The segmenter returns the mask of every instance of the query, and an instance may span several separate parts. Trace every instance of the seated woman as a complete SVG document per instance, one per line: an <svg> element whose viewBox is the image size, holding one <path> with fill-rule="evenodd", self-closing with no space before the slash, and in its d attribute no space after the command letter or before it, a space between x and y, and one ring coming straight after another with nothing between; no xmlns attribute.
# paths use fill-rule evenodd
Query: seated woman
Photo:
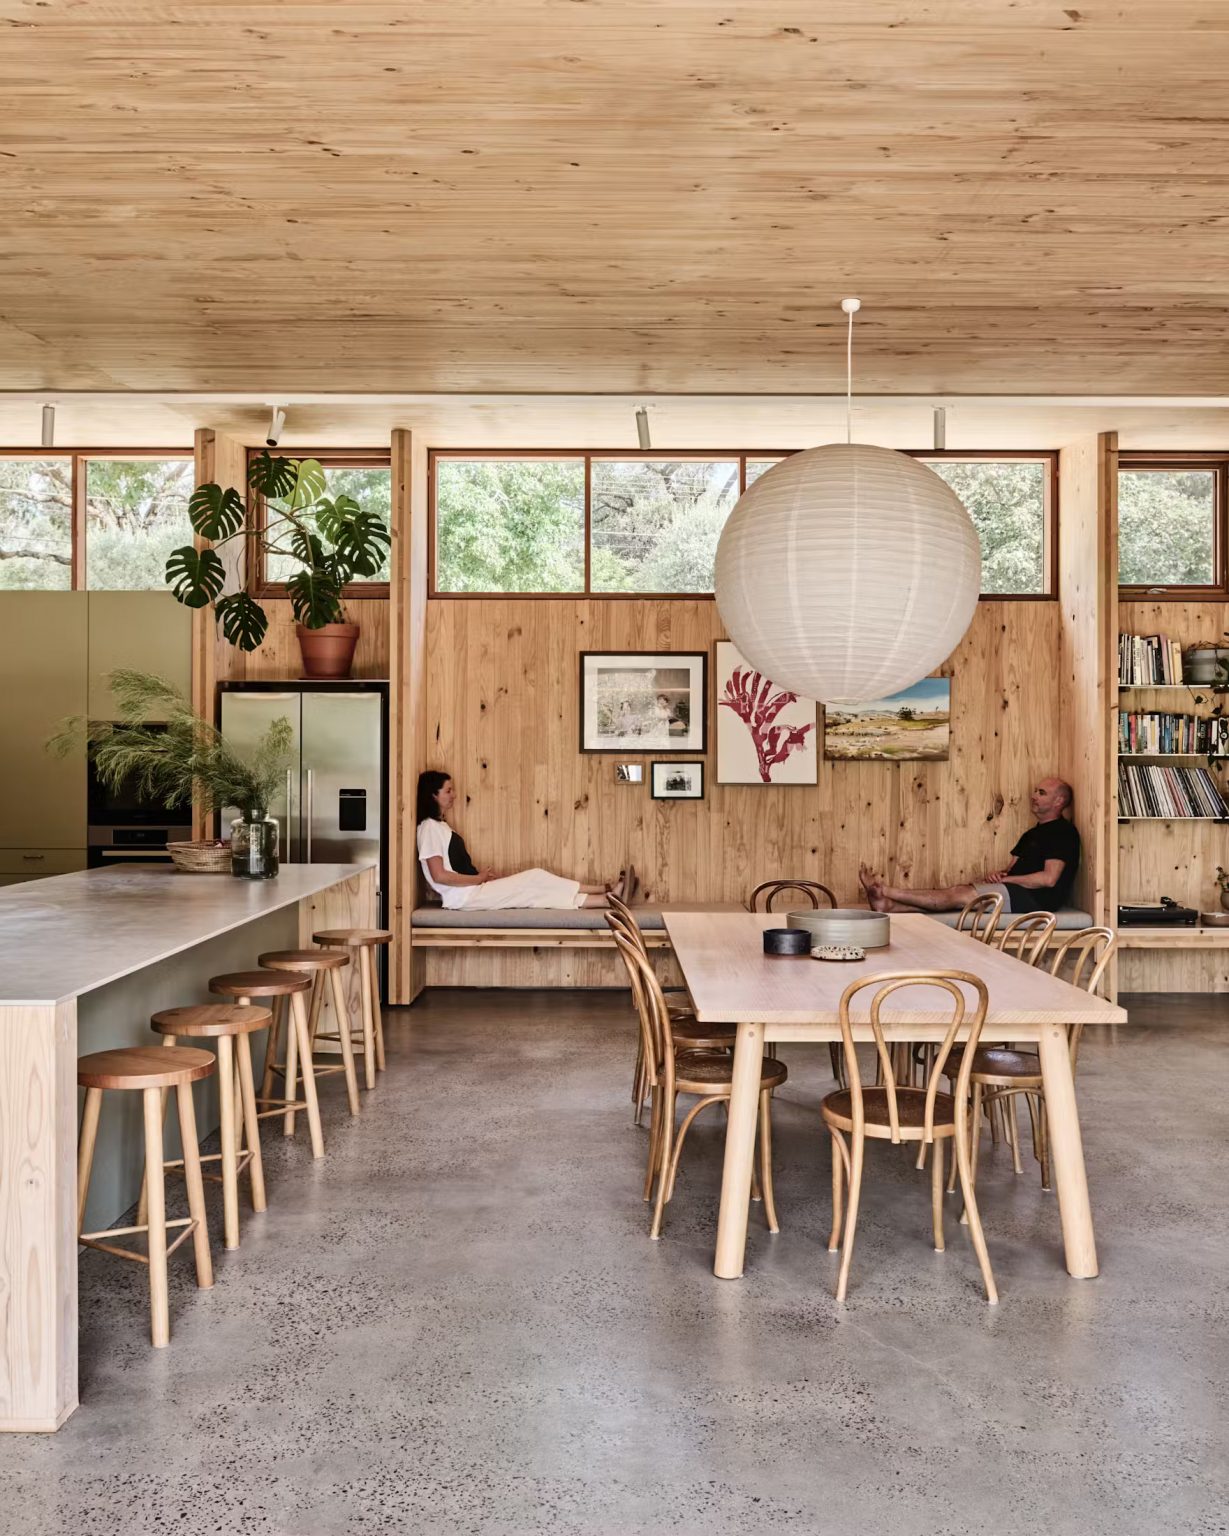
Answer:
<svg viewBox="0 0 1229 1536"><path fill-rule="evenodd" d="M606 892L630 898L633 879L621 875L618 882L604 885L585 885L536 867L500 878L490 869L480 871L474 866L463 841L445 819L457 798L450 775L441 771L425 771L419 775L417 790L417 850L424 877L446 908L466 910L597 908L607 907Z"/></svg>

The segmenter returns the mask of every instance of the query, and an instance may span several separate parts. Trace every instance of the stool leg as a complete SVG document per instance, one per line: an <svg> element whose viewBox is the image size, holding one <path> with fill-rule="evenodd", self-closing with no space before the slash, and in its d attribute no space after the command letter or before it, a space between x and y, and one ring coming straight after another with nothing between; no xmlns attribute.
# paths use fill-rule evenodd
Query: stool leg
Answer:
<svg viewBox="0 0 1229 1536"><path fill-rule="evenodd" d="M366 948L366 961L370 971L370 979L376 1055L376 1064L379 1071L384 1071L386 1066L382 1012L379 994L379 979L377 961L377 951L373 945Z"/></svg>
<svg viewBox="0 0 1229 1536"><path fill-rule="evenodd" d="M218 1080L220 1104L220 1128L224 1218L224 1247L230 1251L239 1247L238 1181L235 1129L235 1093L234 1044L232 1036L220 1036L217 1041L218 1051Z"/></svg>
<svg viewBox="0 0 1229 1536"><path fill-rule="evenodd" d="M344 1067L344 1072L350 1113L353 1117L360 1113L359 1095L351 1035L349 1014L341 980L340 968L329 971L329 978L333 1008L337 1021L337 1028Z"/></svg>
<svg viewBox="0 0 1229 1536"><path fill-rule="evenodd" d="M366 963L361 962L359 967L360 973L361 1008L364 1049L365 1085L368 1090L374 1089L376 1082L376 1064L372 1002L371 970Z"/></svg>
<svg viewBox="0 0 1229 1536"><path fill-rule="evenodd" d="M318 1032L322 1007L324 999L324 977L322 972L317 971L313 974L310 996L309 1019L309 1038L314 1052L314 1047Z"/></svg>
<svg viewBox="0 0 1229 1536"><path fill-rule="evenodd" d="M284 1096L289 1101L295 1101L297 1084L299 1035L297 1023L299 1012L303 1011L301 994L294 994L285 999L287 1007L286 1052L286 1067L284 1081ZM296 1111L288 1108L283 1119L283 1137L294 1137L296 1124ZM298 1009L294 1006L297 1001Z"/></svg>
<svg viewBox="0 0 1229 1536"><path fill-rule="evenodd" d="M294 1030L298 1037L301 1056L302 1076L313 1155L316 1160L324 1156L324 1146L308 1030L307 1013L301 993L291 994L290 1004Z"/></svg>
<svg viewBox="0 0 1229 1536"><path fill-rule="evenodd" d="M266 1199L250 1043L250 1035L244 1034L237 1037L236 1050L241 1088L242 1118L246 1126L248 1148L251 1155L248 1167L250 1193L253 1211L262 1212L266 1210Z"/></svg>
<svg viewBox="0 0 1229 1536"><path fill-rule="evenodd" d="M84 1215L89 1189L100 1114L103 1090L96 1088L88 1088L85 1095L78 1153L77 1188L77 1232L84 1230Z"/></svg>
<svg viewBox="0 0 1229 1536"><path fill-rule="evenodd" d="M213 1275L192 1086L189 1082L177 1085L177 1100L189 1213L194 1222L193 1239L196 1273L198 1287L207 1288L213 1286Z"/></svg>
<svg viewBox="0 0 1229 1536"><path fill-rule="evenodd" d="M148 1207L148 1259L151 1306L151 1339L154 1348L166 1347L170 1340L168 1283L167 1278L167 1246L161 1093L158 1088L146 1088L142 1094L143 1099Z"/></svg>
<svg viewBox="0 0 1229 1536"><path fill-rule="evenodd" d="M148 1213L148 1198L146 1188L143 1180L141 1193L139 1198L137 1216L137 1225L146 1225ZM163 1122L165 1123L168 1096L171 1090L167 1088L161 1089ZM172 1035L163 1035L162 1040L163 1047L174 1047L177 1043L177 1038Z"/></svg>
<svg viewBox="0 0 1229 1536"><path fill-rule="evenodd" d="M272 1001L272 1021L267 1033L260 1097L264 1100L273 1098L274 1072L284 1010L285 998L275 996Z"/></svg>

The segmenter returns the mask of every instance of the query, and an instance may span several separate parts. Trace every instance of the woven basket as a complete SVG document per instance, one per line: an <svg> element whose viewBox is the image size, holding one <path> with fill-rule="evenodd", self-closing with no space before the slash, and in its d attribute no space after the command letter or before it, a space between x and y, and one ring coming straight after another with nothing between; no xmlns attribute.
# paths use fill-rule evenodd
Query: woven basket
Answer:
<svg viewBox="0 0 1229 1536"><path fill-rule="evenodd" d="M180 841L167 843L168 852L175 867L181 872L196 874L222 874L231 872L231 852L229 844L210 841Z"/></svg>

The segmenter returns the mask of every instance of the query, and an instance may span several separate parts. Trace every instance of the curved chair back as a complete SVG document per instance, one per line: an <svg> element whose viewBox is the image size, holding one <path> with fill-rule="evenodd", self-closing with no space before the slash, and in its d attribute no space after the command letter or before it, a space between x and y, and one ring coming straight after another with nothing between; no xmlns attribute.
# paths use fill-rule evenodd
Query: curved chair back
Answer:
<svg viewBox="0 0 1229 1536"><path fill-rule="evenodd" d="M1057 914L1050 912L1040 911L1021 915L1012 919L1001 931L997 946L1005 953L1013 955L1027 965L1036 966L1044 954L1057 925Z"/></svg>
<svg viewBox="0 0 1229 1536"><path fill-rule="evenodd" d="M988 945L993 939L1004 904L1003 895L996 893L987 893L971 898L962 909L956 924L957 931L964 932Z"/></svg>
<svg viewBox="0 0 1229 1536"><path fill-rule="evenodd" d="M607 914L614 942L625 964L641 1027L641 1039L645 1062L650 1070L650 1080L666 1083L668 1092L673 1080L673 1043L668 1011L659 981L646 954L642 953L614 914Z"/></svg>
<svg viewBox="0 0 1229 1536"><path fill-rule="evenodd" d="M1064 966L1069 966L1069 973L1061 978L1091 994L1095 993L1119 944L1113 930L1105 926L1094 926L1071 933L1056 949L1050 967L1051 975L1061 976ZM1069 1026L1068 1034L1071 1065L1074 1072L1084 1026L1082 1021Z"/></svg>
<svg viewBox="0 0 1229 1536"><path fill-rule="evenodd" d="M746 910L753 912L759 911L774 912L777 897L787 892L800 892L809 902L812 910L819 909L821 896L825 898L830 908L835 909L838 905L837 898L831 890L820 882L801 879L776 879L763 882L753 890L746 903Z"/></svg>
<svg viewBox="0 0 1229 1536"><path fill-rule="evenodd" d="M930 1067L925 1091L924 1142L933 1142L934 1109L939 1083L958 1033L967 1026L966 1045L962 1052L955 1090L957 1137L966 1136L964 1117L974 1056L986 1016L989 995L984 983L974 975L960 971L937 970L912 972L881 972L853 982L840 997L839 1015L855 1138L863 1135L864 1115L863 1089L852 1031L851 1008L859 994L873 987L869 1017L878 1059L879 1087L885 1088L892 1142L900 1142L898 1091L893 1054L885 1039L881 1015L885 1002L906 987L947 994L947 999L927 998L927 1006L951 1010L942 1042ZM971 1011L961 984L973 991L976 1001Z"/></svg>

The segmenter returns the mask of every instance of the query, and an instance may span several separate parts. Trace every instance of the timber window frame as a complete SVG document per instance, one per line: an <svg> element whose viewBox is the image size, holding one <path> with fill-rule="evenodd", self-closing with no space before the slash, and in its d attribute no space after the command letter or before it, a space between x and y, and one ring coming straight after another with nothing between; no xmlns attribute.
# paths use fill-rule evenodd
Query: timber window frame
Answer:
<svg viewBox="0 0 1229 1536"><path fill-rule="evenodd" d="M1122 600L1191 601L1229 601L1229 451L1167 451L1121 450L1118 455L1117 470L1119 477L1125 472L1179 473L1193 471L1207 472L1213 475L1212 528L1213 581L1200 584L1118 582L1118 591ZM1121 543L1120 518L1115 518L1114 570L1119 570ZM1121 480L1115 487L1115 504L1117 508Z"/></svg>

